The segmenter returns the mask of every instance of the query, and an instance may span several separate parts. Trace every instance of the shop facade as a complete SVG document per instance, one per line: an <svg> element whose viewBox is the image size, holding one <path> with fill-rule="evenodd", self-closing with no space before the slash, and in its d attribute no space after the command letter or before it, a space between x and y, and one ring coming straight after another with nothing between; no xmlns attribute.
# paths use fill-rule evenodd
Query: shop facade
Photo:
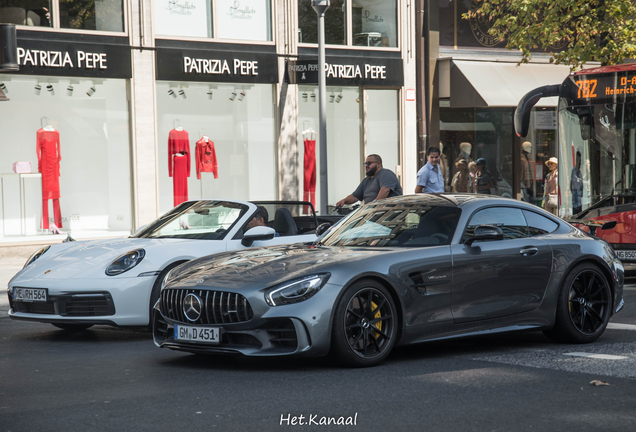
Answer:
<svg viewBox="0 0 636 432"><path fill-rule="evenodd" d="M469 0L454 2L439 0L439 52L433 116L436 121L435 141L428 144L443 148L443 158L446 163L446 184L449 191L458 160L463 159L469 162L482 158L486 160L486 167L498 182L492 193L541 205L543 200L544 182L548 171L545 162L557 155L557 98L542 99L534 108L531 116L530 133L526 138L519 138L514 131L513 120L514 112L519 101L527 92L542 85L559 84L569 73L569 67L550 64L542 51L537 51L531 63L517 66L520 59L518 53L505 49L505 43L488 34L489 22L461 17L476 5ZM559 50L557 45L545 51Z"/></svg>
<svg viewBox="0 0 636 432"><path fill-rule="evenodd" d="M309 0L190 1L146 0L135 2L111 0L95 7L93 18L78 20L61 0L39 24L16 17L21 71L0 76L11 101L0 103L2 142L2 172L9 175L3 185L3 242L31 241L42 236L55 237L56 230L81 238L129 234L186 199L215 198L248 200L311 199L319 209L319 179L312 179L308 169L319 173L317 144L310 155L307 138L317 140L318 118L316 81L286 82L286 66L292 62L311 62L317 60L316 17ZM411 31L414 13L408 2L333 2L328 15L327 56L329 195L330 206L353 191L364 175L362 165L367 153L381 154L385 167L397 172L406 190L415 188L416 164L415 102L406 96L415 84L415 63ZM43 197L54 197L47 182L38 176L36 131L49 126L58 131L59 198L44 211ZM13 162L30 162L30 173L13 173ZM107 2L110 13L102 11Z"/></svg>

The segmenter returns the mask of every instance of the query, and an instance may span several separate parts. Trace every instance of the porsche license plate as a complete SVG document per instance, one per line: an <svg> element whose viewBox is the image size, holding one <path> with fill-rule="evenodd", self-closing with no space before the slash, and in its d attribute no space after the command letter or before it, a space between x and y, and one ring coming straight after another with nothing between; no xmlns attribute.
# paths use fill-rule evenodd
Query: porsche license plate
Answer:
<svg viewBox="0 0 636 432"><path fill-rule="evenodd" d="M30 288L26 288L14 287L13 292L13 298L15 301L28 302L47 302L47 289Z"/></svg>
<svg viewBox="0 0 636 432"><path fill-rule="evenodd" d="M174 325L174 337L176 340L193 341L209 343L219 343L219 327L196 327L192 326Z"/></svg>
<svg viewBox="0 0 636 432"><path fill-rule="evenodd" d="M616 250L616 253L619 258L623 261L636 261L636 250Z"/></svg>

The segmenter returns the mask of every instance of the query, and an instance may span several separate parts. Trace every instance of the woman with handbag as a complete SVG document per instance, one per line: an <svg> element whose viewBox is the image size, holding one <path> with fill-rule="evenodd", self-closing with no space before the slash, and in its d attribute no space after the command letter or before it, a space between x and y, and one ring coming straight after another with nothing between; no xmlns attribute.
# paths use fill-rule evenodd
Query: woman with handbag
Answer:
<svg viewBox="0 0 636 432"><path fill-rule="evenodd" d="M556 157L552 157L547 161L545 163L549 171L545 178L544 193L544 201L543 208L555 215L558 216L558 160Z"/></svg>

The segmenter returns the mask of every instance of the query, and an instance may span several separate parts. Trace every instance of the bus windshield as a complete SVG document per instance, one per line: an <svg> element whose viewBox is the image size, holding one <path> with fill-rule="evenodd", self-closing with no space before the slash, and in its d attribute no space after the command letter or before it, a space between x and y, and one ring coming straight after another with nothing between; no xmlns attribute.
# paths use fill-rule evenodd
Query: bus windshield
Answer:
<svg viewBox="0 0 636 432"><path fill-rule="evenodd" d="M636 195L636 103L601 103L582 106L560 106L559 115L559 189L561 197L562 216L575 215L607 197L614 195Z"/></svg>

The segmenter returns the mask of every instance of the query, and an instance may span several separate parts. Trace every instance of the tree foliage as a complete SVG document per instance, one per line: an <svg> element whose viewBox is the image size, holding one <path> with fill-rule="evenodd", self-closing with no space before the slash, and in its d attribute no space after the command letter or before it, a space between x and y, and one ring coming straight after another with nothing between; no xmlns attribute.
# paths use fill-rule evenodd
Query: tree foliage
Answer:
<svg viewBox="0 0 636 432"><path fill-rule="evenodd" d="M491 26L489 33L505 41L508 49L520 50L522 57L520 63L527 63L532 56L531 49L542 48L550 57L550 62L567 65L573 70L580 68L588 62L595 61L605 65L621 64L626 59L636 59L636 0L472 0L471 10L462 18L489 22Z"/></svg>

